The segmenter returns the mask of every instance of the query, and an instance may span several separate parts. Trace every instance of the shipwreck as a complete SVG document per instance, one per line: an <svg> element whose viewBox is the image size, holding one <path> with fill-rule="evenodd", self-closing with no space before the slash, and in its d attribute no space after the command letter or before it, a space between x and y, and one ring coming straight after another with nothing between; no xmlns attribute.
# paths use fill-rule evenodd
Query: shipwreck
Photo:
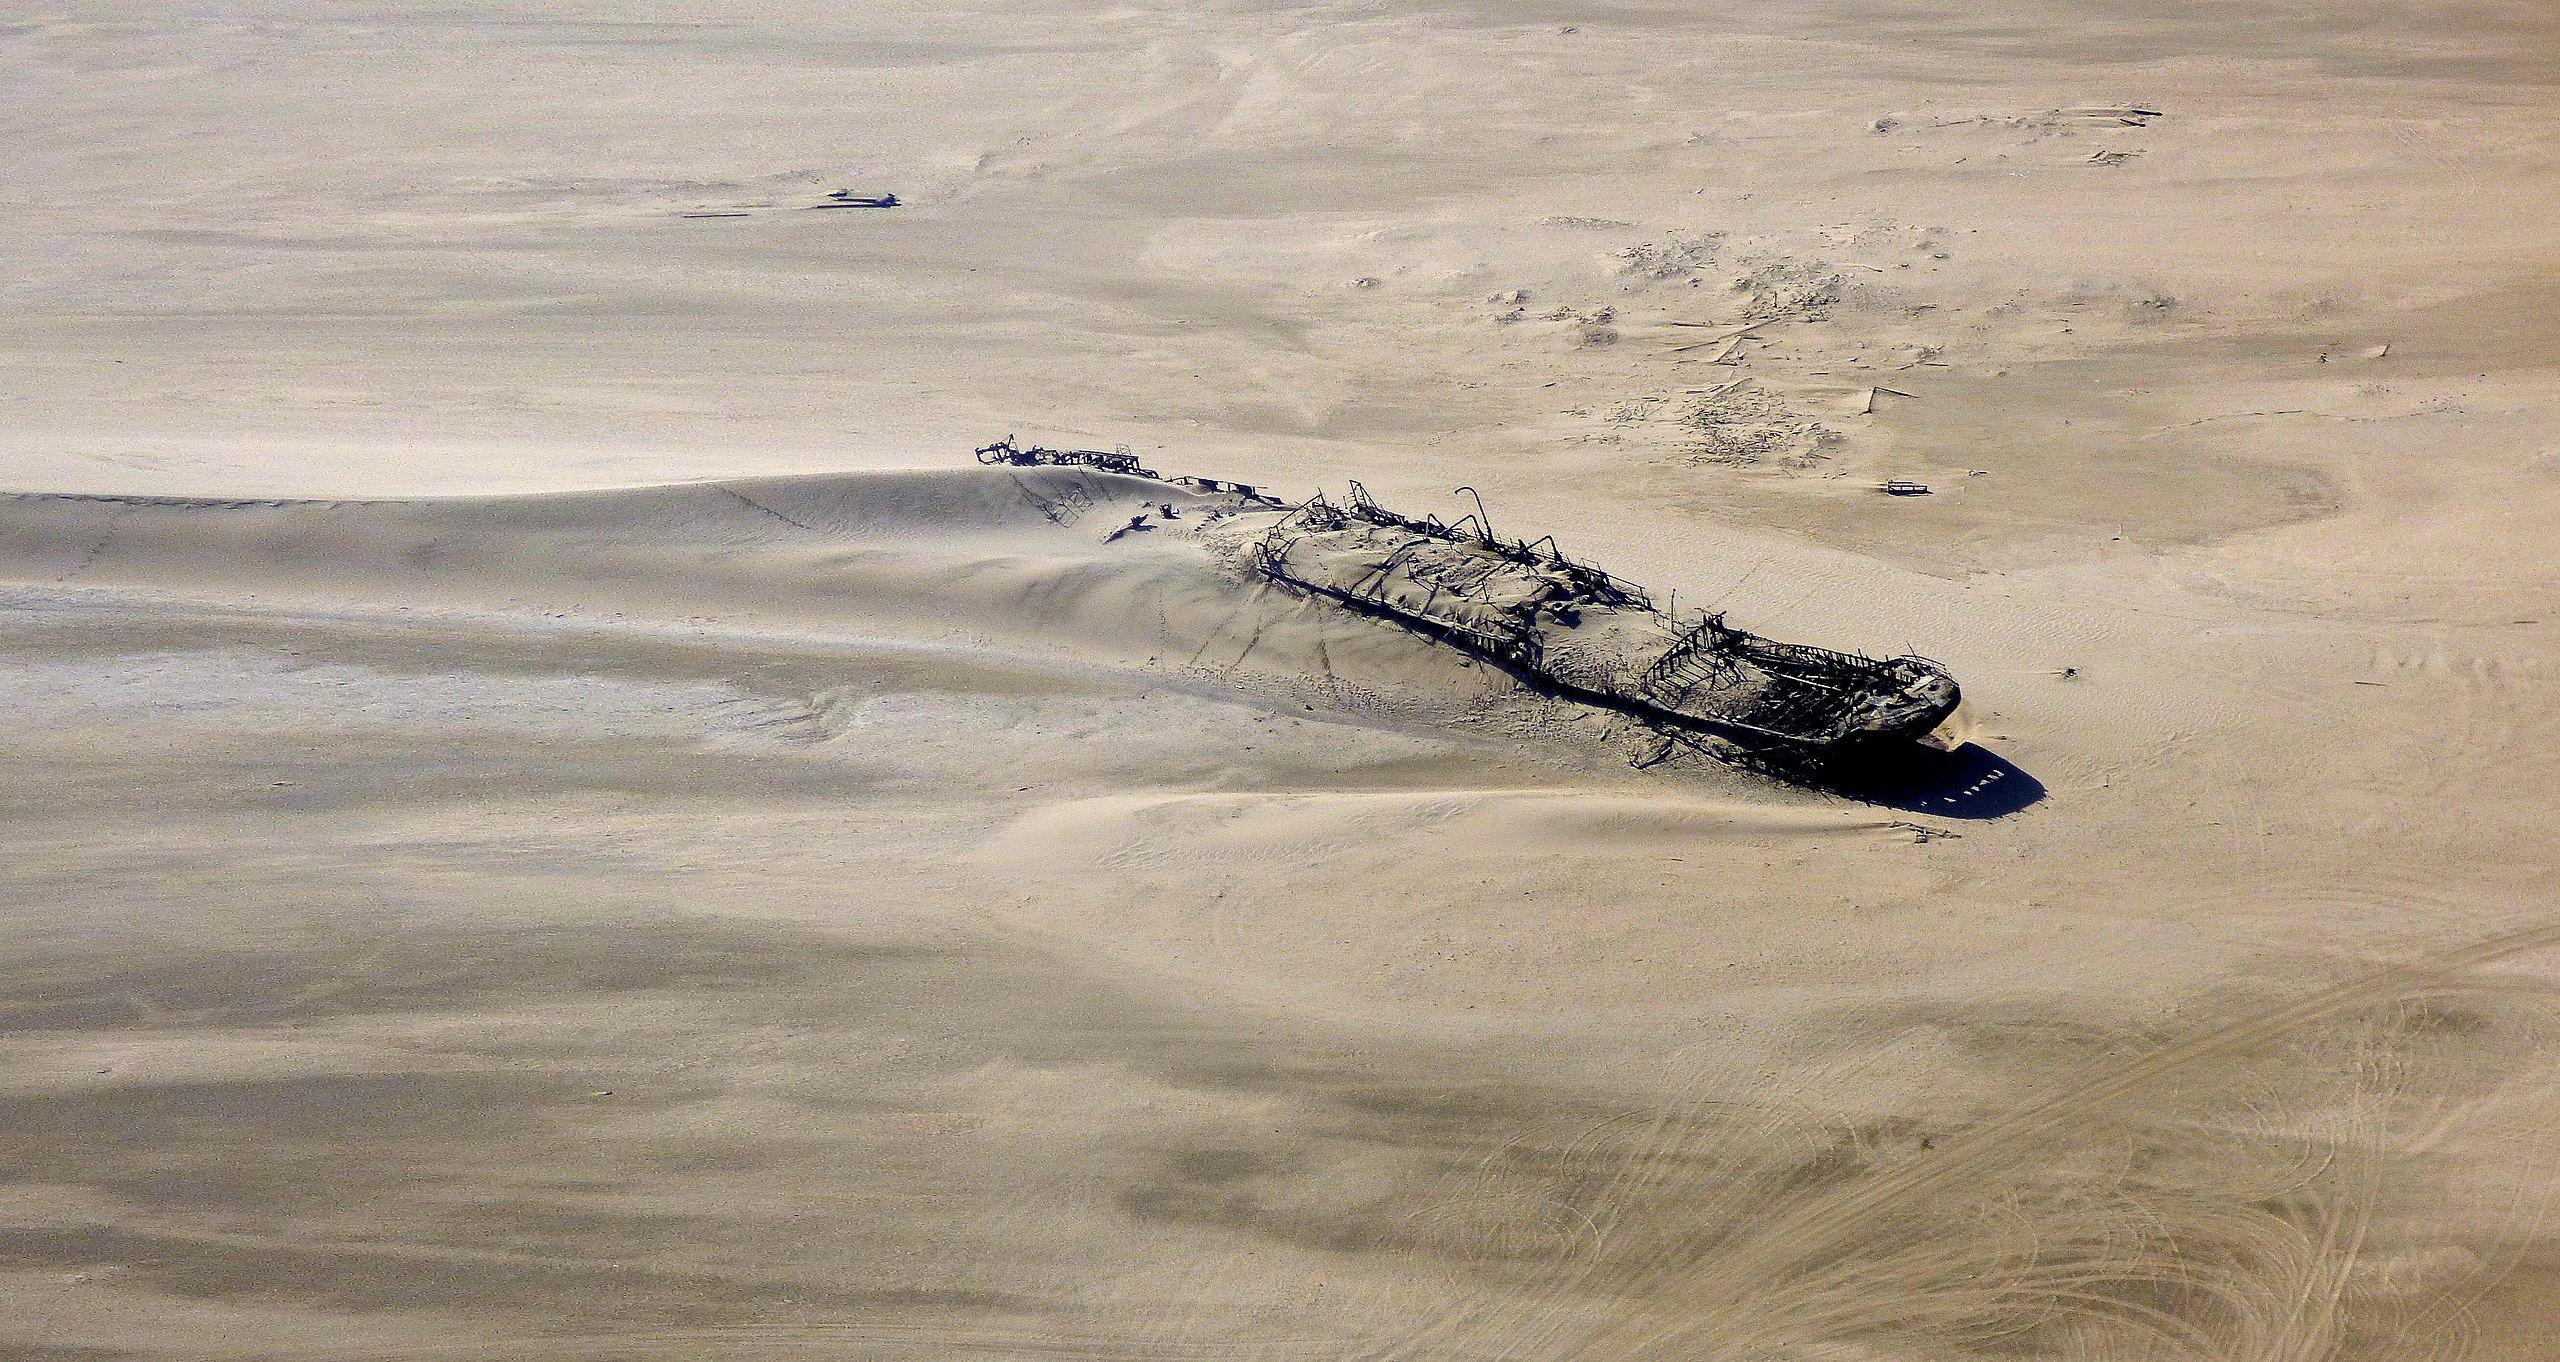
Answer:
<svg viewBox="0 0 2560 1362"><path fill-rule="evenodd" d="M1281 502L1246 484L1158 475L1127 454L1019 448L1009 440L978 451L981 462L1073 466L1238 495L1238 513L1274 517L1250 542L1244 558L1263 578L1401 626L1502 666L1541 689L1632 715L1669 734L1713 736L1741 755L1775 766L1831 771L1917 743L1950 717L1962 697L1956 681L1940 663L1917 655L1879 658L1769 639L1731 625L1722 612L1677 613L1659 606L1642 587L1564 554L1551 537L1525 542L1495 535L1481 510L1454 522L1386 510L1356 480L1340 502L1320 494L1300 504Z"/></svg>
<svg viewBox="0 0 2560 1362"><path fill-rule="evenodd" d="M1142 465L1133 453L1126 451L1063 450L1037 446L1020 446L1011 435L1004 439L976 449L975 456L980 464L1018 466L1083 467L1103 472L1147 479L1207 492L1232 494L1261 507L1282 507L1287 504L1248 483L1186 475L1165 475Z"/></svg>

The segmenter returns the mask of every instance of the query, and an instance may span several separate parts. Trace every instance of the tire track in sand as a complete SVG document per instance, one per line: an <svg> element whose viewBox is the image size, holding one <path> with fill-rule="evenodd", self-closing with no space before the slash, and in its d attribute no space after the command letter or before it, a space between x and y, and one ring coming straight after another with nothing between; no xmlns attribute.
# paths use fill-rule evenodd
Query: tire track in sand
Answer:
<svg viewBox="0 0 2560 1362"><path fill-rule="evenodd" d="M2388 1000L2421 998L2443 990L2461 973L2560 946L2560 921L2541 921L2488 935L2465 945L2385 965L2275 1007L2230 1016L2118 1063L2100 1064L2021 1107L1948 1138L1936 1158L1917 1159L1790 1204L1780 1203L1765 1219L1687 1262L1666 1263L1647 1285L1649 1294L1670 1298L1670 1310L1636 1315L1554 1354L1603 1361L1658 1356L1710 1321L1777 1316L1807 1306L1800 1283L1854 1261L1863 1234L1898 1208L1982 1184L2032 1160L2044 1144L2094 1112L2106 1112L2195 1066L2241 1053ZM2161 1312L2146 1311L2159 1326L2176 1323Z"/></svg>

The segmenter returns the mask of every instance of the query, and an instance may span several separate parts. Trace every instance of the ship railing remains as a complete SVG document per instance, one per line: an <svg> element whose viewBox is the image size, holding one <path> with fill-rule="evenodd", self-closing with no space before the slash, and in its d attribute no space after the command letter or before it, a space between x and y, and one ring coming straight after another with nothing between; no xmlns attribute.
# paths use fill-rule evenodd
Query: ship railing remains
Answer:
<svg viewBox="0 0 2560 1362"><path fill-rule="evenodd" d="M1398 528L1450 542L1468 542L1512 562L1553 571L1565 577L1578 595L1596 604L1653 609L1651 598L1641 587L1593 565L1577 562L1562 552L1551 534L1535 541L1508 540L1492 533L1479 516L1470 514L1451 524L1427 513L1418 518L1391 511L1377 503L1358 480L1349 481L1348 507L1333 508L1337 513L1382 526Z"/></svg>
<svg viewBox="0 0 2560 1362"><path fill-rule="evenodd" d="M1806 644L1784 643L1737 631L1740 650L1755 662L1782 668L1805 679L1817 677L1867 677L1879 672L1887 664L1877 659Z"/></svg>
<svg viewBox="0 0 2560 1362"><path fill-rule="evenodd" d="M975 450L978 461L986 465L1088 467L1105 472L1145 478L1203 491L1236 495L1261 506L1276 508L1287 504L1254 485L1239 481L1189 475L1165 475L1145 466L1127 449L1111 451L1053 449L1036 445L1023 447L1010 437Z"/></svg>
<svg viewBox="0 0 2560 1362"><path fill-rule="evenodd" d="M1798 741L1811 740L1817 742L1833 740L1853 724L1857 707L1846 694L1822 689L1790 688L1759 704L1743 706L1744 714L1728 722Z"/></svg>
<svg viewBox="0 0 2560 1362"><path fill-rule="evenodd" d="M1646 669L1641 680L1647 689L1658 691L1676 689L1685 692L1706 680L1729 677L1738 670L1726 642L1740 631L1726 627L1720 614L1706 616L1697 626L1681 634Z"/></svg>
<svg viewBox="0 0 2560 1362"><path fill-rule="evenodd" d="M1888 662L1817 646L1777 642L1730 626L1718 612L1682 632L1643 672L1644 688L1667 704L1695 703L1698 690L1715 691L1710 682L1733 683L1745 661L1785 677L1787 685L1737 691L1734 704L1710 706L1718 720L1745 729L1778 735L1835 734L1854 724L1859 697L1879 674L1906 660L1943 671L1927 659L1898 659Z"/></svg>
<svg viewBox="0 0 2560 1362"><path fill-rule="evenodd" d="M1889 664L1878 659L1812 645L1780 642L1731 627L1720 612L1702 617L1696 625L1678 634L1673 643L1647 668L1646 680L1660 681L1679 668L1687 658L1710 649L1725 655L1739 657L1807 679L1823 675L1868 677ZM1944 669L1928 659L1909 659L1937 669Z"/></svg>
<svg viewBox="0 0 2560 1362"><path fill-rule="evenodd" d="M1087 467L1106 472L1147 478L1161 481L1165 480L1153 470L1146 467L1129 451L1062 450L1033 445L1026 448L1017 444L1013 436L975 450L978 462L989 465Z"/></svg>
<svg viewBox="0 0 2560 1362"><path fill-rule="evenodd" d="M1530 609L1503 607L1505 629L1484 627L1435 609L1444 588L1437 584L1420 607L1399 606L1383 598L1403 557L1421 547L1421 539L1402 547L1348 589L1321 582L1291 568L1291 551L1308 536L1340 529L1355 519L1377 523L1402 524L1400 520L1381 521L1331 502L1320 491L1267 532L1255 546L1255 565L1264 575L1323 594L1404 627L1455 641L1523 667L1535 668L1541 663L1543 650L1535 633ZM1490 603L1470 595L1462 588L1447 591L1451 598L1482 605ZM1434 539L1453 540L1448 534L1432 535L1426 526L1407 526Z"/></svg>
<svg viewBox="0 0 2560 1362"><path fill-rule="evenodd" d="M1731 632L1724 626L1722 615L1709 615L1693 628L1677 635L1675 639L1646 669L1642 678L1647 685L1657 685L1667 681L1693 659L1720 643L1722 635Z"/></svg>
<svg viewBox="0 0 2560 1362"><path fill-rule="evenodd" d="M1236 481L1187 475L1177 475L1167 480L1175 484L1204 491L1234 494L1265 507L1279 507L1287 504L1280 499L1262 491L1255 485Z"/></svg>

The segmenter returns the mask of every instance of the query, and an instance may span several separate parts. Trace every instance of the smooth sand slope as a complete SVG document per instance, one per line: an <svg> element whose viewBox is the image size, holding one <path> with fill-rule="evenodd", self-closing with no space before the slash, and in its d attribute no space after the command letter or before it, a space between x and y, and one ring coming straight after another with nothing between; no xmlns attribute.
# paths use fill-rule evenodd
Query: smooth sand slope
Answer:
<svg viewBox="0 0 2560 1362"><path fill-rule="evenodd" d="M1994 1346L2309 1356L2382 1346L2497 1285L2536 1241L2543 1111L2530 1067L2544 1011L2515 968L2560 943L2515 891L2285 885L2258 902L2181 901L2156 866L2200 841L2193 825L2142 831L2059 794L1994 820L1824 800L1710 767L1630 772L1608 716L1579 714L1389 628L1244 583L1173 527L1108 539L1159 487L1124 478L976 469L443 501L251 502L39 495L8 500L14 825L10 1125L25 1160L8 1231L24 1340L157 1355L1496 1355L1513 1348L1610 1358L1863 1342L1920 1356ZM2408 964L2378 973L2305 930L2305 915L2360 930ZM2047 902L2069 845L2086 899Z"/></svg>
<svg viewBox="0 0 2560 1362"><path fill-rule="evenodd" d="M1694 4L1065 6L77 4L0 18L0 488L0 1356L35 1358L1660 1359L2493 1359L2551 1357L2560 781L2560 378L2553 370L2560 17L2544 5L1883 6L1821 1L1706 15ZM1690 760L1638 770L1641 736L1426 643L1235 575L1187 494L1094 474L978 468L966 448L1010 430L1303 493L1351 475L1410 508L1494 517L1776 637L1943 659L1967 689L1947 785L1853 803ZM810 210L835 188L898 191L900 210ZM1182 519L1113 537L1141 504L1172 499Z"/></svg>

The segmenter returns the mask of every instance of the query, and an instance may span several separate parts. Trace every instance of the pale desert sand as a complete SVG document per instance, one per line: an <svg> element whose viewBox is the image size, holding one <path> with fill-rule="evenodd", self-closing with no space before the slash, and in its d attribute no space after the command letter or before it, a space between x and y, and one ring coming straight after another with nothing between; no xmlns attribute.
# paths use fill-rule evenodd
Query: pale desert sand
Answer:
<svg viewBox="0 0 2560 1362"><path fill-rule="evenodd" d="M2560 1357L2554 1243L2560 527L2560 14L2546 4L1453 5L71 4L0 21L0 584L8 858L0 877L0 1356L35 1358L2063 1359ZM1481 487L1498 519L1779 637L1943 659L1967 687L1955 780L1864 803L1695 762L1638 771L1639 737L1401 633L1241 581L1184 526L1124 536L1133 487L1081 474L979 469L966 450L1009 430L1303 494L1357 476L1387 500L1454 516ZM833 189L901 194L894 211L805 209Z"/></svg>

